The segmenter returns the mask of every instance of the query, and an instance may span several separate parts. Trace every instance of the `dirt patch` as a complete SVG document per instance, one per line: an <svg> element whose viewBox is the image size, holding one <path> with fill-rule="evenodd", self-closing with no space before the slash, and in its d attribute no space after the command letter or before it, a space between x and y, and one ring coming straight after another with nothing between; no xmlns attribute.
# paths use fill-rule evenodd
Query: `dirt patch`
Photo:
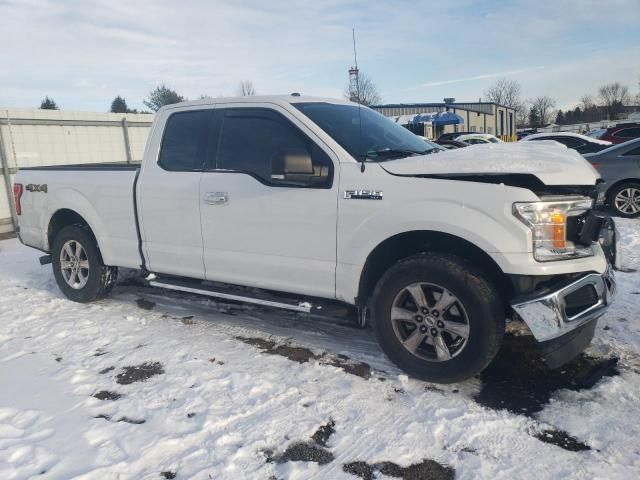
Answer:
<svg viewBox="0 0 640 480"><path fill-rule="evenodd" d="M143 298L138 298L136 301L138 307L145 310L151 310L156 306L155 302L149 301Z"/></svg>
<svg viewBox="0 0 640 480"><path fill-rule="evenodd" d="M312 435L311 439L317 444L323 447L327 447L327 442L333 433L335 433L335 423L333 419L330 419L328 423L320 426L316 432Z"/></svg>
<svg viewBox="0 0 640 480"><path fill-rule="evenodd" d="M325 353L317 355L307 348L294 346L283 344L278 344L274 341L261 338L246 337L238 336L236 339L260 349L265 353L283 356L293 361L300 363L306 363L313 359L318 360L320 364L333 366L341 369L347 373L366 379L371 378L371 368L368 364L361 362L355 362L345 355L339 355L335 356Z"/></svg>
<svg viewBox="0 0 640 480"><path fill-rule="evenodd" d="M116 421L119 422L123 422L133 424L143 424L147 421L144 419L132 419L125 416L126 417L122 417Z"/></svg>
<svg viewBox="0 0 640 480"><path fill-rule="evenodd" d="M192 314L191 316L187 316L181 317L181 322L185 325L191 325L195 324L195 321L193 320L194 316Z"/></svg>
<svg viewBox="0 0 640 480"><path fill-rule="evenodd" d="M259 338L237 337L235 338L243 342L256 347L264 351L265 353L282 356L299 363L305 363L312 359L317 359L316 355L309 349L302 347L297 347L283 344L279 345L276 342Z"/></svg>
<svg viewBox="0 0 640 480"><path fill-rule="evenodd" d="M108 352L100 348L98 348L94 354L93 356L97 356L95 357L106 355Z"/></svg>
<svg viewBox="0 0 640 480"><path fill-rule="evenodd" d="M555 445L566 450L575 452L592 450L590 446L580 441L566 432L558 430L548 429L533 435L534 437L543 442Z"/></svg>
<svg viewBox="0 0 640 480"><path fill-rule="evenodd" d="M144 381L156 375L163 374L164 370L162 364L159 362L146 362L136 366L127 366L123 367L123 371L116 376L116 381L118 384L125 385L140 381Z"/></svg>
<svg viewBox="0 0 640 480"><path fill-rule="evenodd" d="M502 348L492 363L479 375L482 382L481 390L475 397L475 401L484 406L498 410L504 409L513 413L531 416L544 408L554 392L560 389L569 389L575 391L592 388L602 377L618 375L617 359L598 359L582 354L569 363L556 370L550 370L544 362L537 349L533 337L507 335Z"/></svg>
<svg viewBox="0 0 640 480"><path fill-rule="evenodd" d="M327 355L322 358L321 363L339 368L346 372L346 373L360 377L364 379L369 379L371 376L371 367L367 364L363 362L354 362L346 356L332 357Z"/></svg>
<svg viewBox="0 0 640 480"><path fill-rule="evenodd" d="M166 479L171 480L176 478L176 472L170 471L163 471L162 473L161 471L161 476L165 478Z"/></svg>
<svg viewBox="0 0 640 480"><path fill-rule="evenodd" d="M311 442L298 442L291 445L281 454L273 456L267 454L267 462L285 463L291 461L297 461L314 462L323 465L329 463L334 460L334 455L329 451Z"/></svg>
<svg viewBox="0 0 640 480"><path fill-rule="evenodd" d="M374 467L366 462L360 461L355 462L351 462L343 465L343 471L352 475L357 476L365 480L375 480L375 471Z"/></svg>
<svg viewBox="0 0 640 480"><path fill-rule="evenodd" d="M360 461L348 463L343 465L343 471L367 480L372 480L376 478L376 472L389 477L400 478L404 480L453 480L455 477L455 470L449 466L443 465L433 460L426 459L419 463L410 465L406 467L402 467L392 462L382 462L371 465L366 462Z"/></svg>
<svg viewBox="0 0 640 480"><path fill-rule="evenodd" d="M60 363L62 361L62 357L56 357L55 360L56 362Z"/></svg>
<svg viewBox="0 0 640 480"><path fill-rule="evenodd" d="M101 400L108 400L113 401L117 400L122 397L122 395L118 393L105 390L102 390L93 395L94 398Z"/></svg>
<svg viewBox="0 0 640 480"><path fill-rule="evenodd" d="M114 370L116 368L113 366L111 366L99 371L99 374L105 374L109 372Z"/></svg>

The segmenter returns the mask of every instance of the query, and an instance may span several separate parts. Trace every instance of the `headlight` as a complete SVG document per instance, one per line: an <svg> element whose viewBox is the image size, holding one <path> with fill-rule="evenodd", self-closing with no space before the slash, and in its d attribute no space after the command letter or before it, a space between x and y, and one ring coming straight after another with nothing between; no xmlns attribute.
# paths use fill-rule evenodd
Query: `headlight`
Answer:
<svg viewBox="0 0 640 480"><path fill-rule="evenodd" d="M581 197L569 199L565 197L564 199L550 200L535 202L515 203L513 207L513 214L532 230L534 259L541 262L592 256L593 252L591 246L577 245L567 238L568 222L571 218L584 213L593 208L593 199Z"/></svg>

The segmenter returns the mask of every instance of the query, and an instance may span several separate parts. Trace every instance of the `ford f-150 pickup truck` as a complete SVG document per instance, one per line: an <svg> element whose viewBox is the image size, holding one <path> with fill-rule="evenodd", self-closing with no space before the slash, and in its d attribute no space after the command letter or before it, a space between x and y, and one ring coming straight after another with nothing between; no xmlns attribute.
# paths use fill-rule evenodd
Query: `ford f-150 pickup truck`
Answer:
<svg viewBox="0 0 640 480"><path fill-rule="evenodd" d="M525 322L551 368L582 352L593 338L596 321L609 305L615 289L613 270L617 259L615 224L592 212L599 175L579 154L562 146L527 143L486 145L446 152L372 110L346 101L306 97L295 95L204 100L166 106L157 112L141 165L106 164L25 168L18 171L14 192L22 243L46 252L40 263L52 263L55 278L64 295L76 302L89 302L106 296L115 284L118 267L137 268L152 286L308 312L331 302L349 306L360 324L372 323L385 354L410 375L436 382L456 382L475 375L488 365L500 348L507 320Z"/></svg>

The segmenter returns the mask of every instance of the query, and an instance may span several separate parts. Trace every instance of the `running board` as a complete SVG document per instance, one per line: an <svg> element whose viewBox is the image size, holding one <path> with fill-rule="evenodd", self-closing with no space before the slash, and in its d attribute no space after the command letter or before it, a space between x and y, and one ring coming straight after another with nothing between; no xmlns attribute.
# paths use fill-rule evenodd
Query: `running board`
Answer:
<svg viewBox="0 0 640 480"><path fill-rule="evenodd" d="M234 301L253 304L306 313L312 312L312 305L308 302L300 302L296 304L280 302L251 297L244 296L222 292L207 288L203 285L191 286L186 285L181 282L171 283L165 281L155 280L150 280L149 283L150 286L197 294Z"/></svg>

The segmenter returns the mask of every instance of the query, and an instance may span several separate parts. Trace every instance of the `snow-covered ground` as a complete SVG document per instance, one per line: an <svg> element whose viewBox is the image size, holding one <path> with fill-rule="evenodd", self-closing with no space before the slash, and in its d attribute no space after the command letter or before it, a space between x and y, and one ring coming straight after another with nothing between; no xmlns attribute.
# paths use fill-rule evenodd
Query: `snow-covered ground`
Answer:
<svg viewBox="0 0 640 480"><path fill-rule="evenodd" d="M589 358L583 357L559 372L546 373L516 337L484 375L462 384L438 386L407 378L384 358L371 332L353 328L340 319L326 319L222 303L129 285L119 286L109 299L84 306L64 299L56 286L49 266L39 267L38 252L22 246L15 240L0 241L0 479L44 478L131 479L193 478L198 479L288 479L427 478L638 478L640 462L640 273L618 273L619 293L616 303L600 321ZM624 239L625 267L640 269L640 221L617 220ZM619 358L616 367L606 359Z"/></svg>

